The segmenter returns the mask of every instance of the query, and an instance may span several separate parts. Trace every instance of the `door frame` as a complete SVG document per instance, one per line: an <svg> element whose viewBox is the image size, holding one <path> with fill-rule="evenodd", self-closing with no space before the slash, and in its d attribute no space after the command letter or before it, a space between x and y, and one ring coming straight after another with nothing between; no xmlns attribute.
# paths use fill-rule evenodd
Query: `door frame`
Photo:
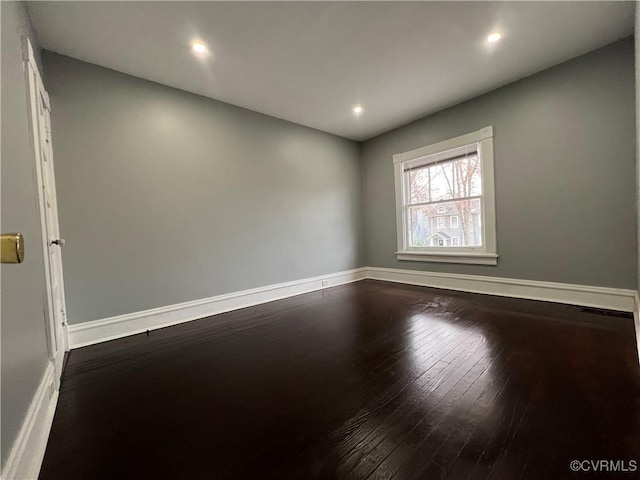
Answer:
<svg viewBox="0 0 640 480"><path fill-rule="evenodd" d="M46 216L46 202L44 190L44 184L47 178L43 172L39 118L37 104L40 95L44 100L46 109L51 112L49 96L45 89L31 43L27 37L23 37L23 59L25 63L25 73L27 77L28 93L29 125L35 153L36 173L38 189L38 202L40 217L42 245L44 260L46 293L47 299L46 326L49 355L55 369L56 385L58 389L61 375L63 357L69 350L69 340L66 313L66 305L61 314L61 325L57 325L61 330L62 345L58 348L57 355L55 350L56 332L53 292L51 277L51 266L49 254L49 235ZM61 263L60 270L63 305L65 296ZM57 212L57 198L52 198L53 206ZM53 162L53 155L50 161Z"/></svg>

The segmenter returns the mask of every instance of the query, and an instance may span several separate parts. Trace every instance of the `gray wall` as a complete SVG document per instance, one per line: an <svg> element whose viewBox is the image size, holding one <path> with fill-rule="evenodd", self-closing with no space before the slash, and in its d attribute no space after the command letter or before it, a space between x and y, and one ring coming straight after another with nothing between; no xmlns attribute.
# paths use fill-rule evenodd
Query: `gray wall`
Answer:
<svg viewBox="0 0 640 480"><path fill-rule="evenodd" d="M35 49L38 50L24 3L0 2L1 24L1 120L1 231L5 233L19 231L25 235L25 260L22 265L0 265L1 289L1 433L0 433L2 469L46 368L48 357L45 324L45 306L44 264L37 193L34 153L29 132L29 122L27 114L27 89L22 58L21 35L30 36Z"/></svg>
<svg viewBox="0 0 640 480"><path fill-rule="evenodd" d="M371 266L483 275L636 289L637 252L636 237L634 42L629 38L616 43L367 141L363 146L364 235L366 240L366 263ZM396 261L396 227L392 155L473 131L488 125L494 125L494 140L499 264L495 266L455 265Z"/></svg>
<svg viewBox="0 0 640 480"><path fill-rule="evenodd" d="M52 101L53 150L55 158L61 232L67 241L63 256L68 318L72 324L363 266L363 249L361 245L361 184L358 143L52 53L44 52L46 85Z"/></svg>

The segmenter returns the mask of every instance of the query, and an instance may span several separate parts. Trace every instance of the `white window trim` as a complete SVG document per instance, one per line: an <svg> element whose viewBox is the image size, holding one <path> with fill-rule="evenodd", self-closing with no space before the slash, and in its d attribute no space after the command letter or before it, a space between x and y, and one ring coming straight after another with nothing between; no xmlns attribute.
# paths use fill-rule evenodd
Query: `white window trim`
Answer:
<svg viewBox="0 0 640 480"><path fill-rule="evenodd" d="M493 144L493 129L491 125L474 132L403 153L395 154L393 157L394 167L397 227L397 248L396 255L398 260L434 262L441 263L457 263L491 265L497 265L498 256L497 251L496 228L494 171ZM478 143L482 166L481 170L482 182L482 199L483 247L456 247L452 248L434 247L409 248L407 240L406 223L404 203L404 163L425 156L468 145L474 143Z"/></svg>
<svg viewBox="0 0 640 480"><path fill-rule="evenodd" d="M460 222L459 215L452 215L450 218L450 222L451 228L456 228L456 229L460 228ZM453 223L454 217L456 220L456 224L454 227Z"/></svg>

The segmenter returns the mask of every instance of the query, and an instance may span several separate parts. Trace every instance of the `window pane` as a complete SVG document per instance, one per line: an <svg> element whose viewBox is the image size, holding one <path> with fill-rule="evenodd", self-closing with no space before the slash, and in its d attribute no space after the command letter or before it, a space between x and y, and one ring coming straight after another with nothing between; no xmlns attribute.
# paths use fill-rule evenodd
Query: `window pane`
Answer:
<svg viewBox="0 0 640 480"><path fill-rule="evenodd" d="M429 196L429 190L428 168L421 168L419 169L414 169L407 172L408 177L409 199L409 203L421 203L430 201Z"/></svg>
<svg viewBox="0 0 640 480"><path fill-rule="evenodd" d="M456 161L454 166L457 190L457 197L479 196L482 195L481 170L481 164L479 156L476 155Z"/></svg>
<svg viewBox="0 0 640 480"><path fill-rule="evenodd" d="M459 200L439 204L413 207L408 207L409 229L409 247L466 247L482 245L482 221L481 217L482 207L480 198L469 200Z"/></svg>
<svg viewBox="0 0 640 480"><path fill-rule="evenodd" d="M436 201L455 198L456 196L456 188L454 176L454 162L448 162L446 163L433 165L428 168L431 179L430 189L431 201Z"/></svg>
<svg viewBox="0 0 640 480"><path fill-rule="evenodd" d="M481 161L478 155L474 154L460 159L409 170L406 172L409 192L408 198L410 204L438 201L482 195Z"/></svg>

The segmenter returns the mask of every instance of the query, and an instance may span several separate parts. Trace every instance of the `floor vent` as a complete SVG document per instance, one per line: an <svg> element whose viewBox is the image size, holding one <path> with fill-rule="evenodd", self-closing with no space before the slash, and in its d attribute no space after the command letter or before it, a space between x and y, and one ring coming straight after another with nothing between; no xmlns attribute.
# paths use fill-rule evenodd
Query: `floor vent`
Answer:
<svg viewBox="0 0 640 480"><path fill-rule="evenodd" d="M607 316L611 316L621 318L625 318L632 319L634 315L630 312L617 311L598 308L588 307L584 307L580 310L583 312L601 315Z"/></svg>

